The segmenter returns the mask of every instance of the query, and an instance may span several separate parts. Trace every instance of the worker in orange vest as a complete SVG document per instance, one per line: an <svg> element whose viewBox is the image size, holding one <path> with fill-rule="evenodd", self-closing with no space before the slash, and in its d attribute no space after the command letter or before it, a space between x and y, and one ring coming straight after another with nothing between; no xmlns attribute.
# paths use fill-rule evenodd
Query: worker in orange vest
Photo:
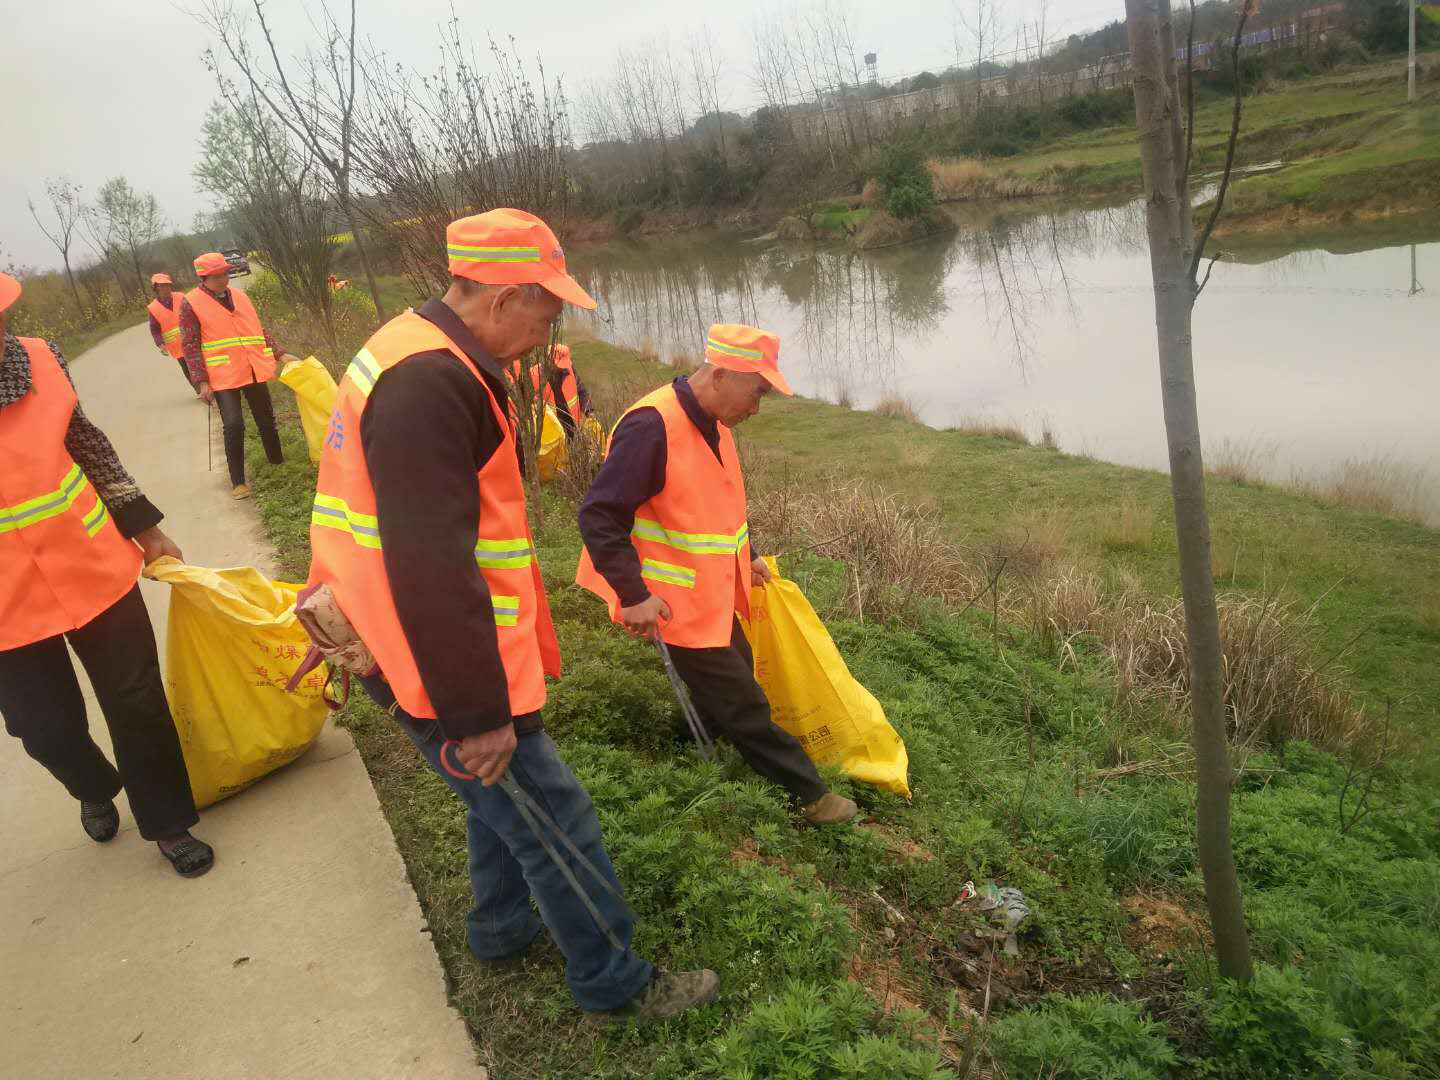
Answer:
<svg viewBox="0 0 1440 1080"><path fill-rule="evenodd" d="M858 811L855 802L829 791L798 741L774 724L766 695L755 679L753 656L739 619L748 617L752 579L764 586L770 570L751 552L744 481L731 429L755 414L768 392L793 393L778 369L779 337L747 325L712 325L705 344L705 362L694 375L679 378L635 402L616 424L605 460L579 510L579 525L584 545L576 582L608 602L613 620L637 635L662 638L705 723L728 737L752 769L789 790L813 825L849 822Z"/></svg>
<svg viewBox="0 0 1440 1080"><path fill-rule="evenodd" d="M281 464L284 460L267 383L275 378L277 356L282 363L297 359L281 350L262 326L253 304L243 291L230 288L229 266L223 255L213 251L193 261L200 285L183 296L178 317L182 350L191 377L207 405L214 404L221 414L225 452L234 498L246 498L251 494L245 478L245 432L241 401L243 396L255 421L269 463Z"/></svg>
<svg viewBox="0 0 1440 1080"><path fill-rule="evenodd" d="M545 404L555 409L557 417L566 433L567 439L572 438L590 412L590 395L576 372L570 346L558 343L553 350L553 370L542 395ZM541 365L533 365L530 370L532 386L538 390L541 376ZM522 361L518 359L509 367L511 379L518 380L521 376Z"/></svg>
<svg viewBox="0 0 1440 1080"><path fill-rule="evenodd" d="M214 850L188 832L198 819L176 729L164 693L154 635L137 582L142 563L181 552L158 526L162 517L125 470L108 440L83 414L59 348L39 338L17 337L6 332L6 311L22 293L15 278L0 273L0 634L0 709L7 731L79 801L82 829L97 843L113 839L121 824L114 798L124 788L141 837L153 841L181 876L198 876L213 866ZM89 736L85 703L66 644L83 663L110 731L118 771Z"/></svg>
<svg viewBox="0 0 1440 1080"><path fill-rule="evenodd" d="M180 341L179 318L179 297L173 296L173 281L167 273L155 273L151 278L154 295L148 306L150 332L159 352L176 360L182 375L195 394L199 396L199 389L191 381L188 367L184 360Z"/></svg>
<svg viewBox="0 0 1440 1080"><path fill-rule="evenodd" d="M359 350L342 379L320 463L311 529L310 588L325 586L377 666L362 682L466 807L474 908L468 920L468 947L483 961L507 961L523 953L545 925L566 957L566 979L579 1006L599 1018L667 1017L714 996L714 972L663 973L630 950L634 920L623 902L591 800L542 728L547 675L560 675L560 657L528 522L504 372L513 360L547 342L566 302L591 309L595 303L567 273L563 253L549 226L529 212L501 208L455 221L447 228L450 286L446 294L385 323ZM573 888L499 781L508 778L545 808L606 883L585 900Z"/></svg>

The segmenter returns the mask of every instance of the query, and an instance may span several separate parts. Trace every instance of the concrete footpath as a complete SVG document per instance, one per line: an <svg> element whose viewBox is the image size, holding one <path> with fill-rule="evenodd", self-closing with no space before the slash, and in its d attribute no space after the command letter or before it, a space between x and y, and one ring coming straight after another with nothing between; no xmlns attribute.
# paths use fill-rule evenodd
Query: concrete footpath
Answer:
<svg viewBox="0 0 1440 1080"><path fill-rule="evenodd" d="M243 793L203 811L195 833L215 846L218 864L206 877L186 882L137 833L122 794L120 835L106 846L93 843L81 832L76 802L8 736L0 745L0 1076L32 1079L198 1080L336 1078L484 1080L462 1020L447 1004L443 972L369 778L348 734L328 727L306 756ZM166 518L163 526L192 563L217 567L256 565L269 572L269 556L252 503L230 500L217 417L213 417L214 472L206 472L207 411L185 385L174 361L157 353L145 327L138 325L91 349L72 369L84 409L113 440L125 464ZM141 583L164 656L168 585ZM109 752L107 730L87 686L93 736Z"/></svg>

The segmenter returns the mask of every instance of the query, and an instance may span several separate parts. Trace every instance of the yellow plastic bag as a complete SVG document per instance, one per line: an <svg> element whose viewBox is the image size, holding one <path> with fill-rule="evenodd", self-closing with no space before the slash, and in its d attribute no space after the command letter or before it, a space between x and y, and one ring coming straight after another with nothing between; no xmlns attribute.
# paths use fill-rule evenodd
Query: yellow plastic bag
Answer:
<svg viewBox="0 0 1440 1080"><path fill-rule="evenodd" d="M541 435L541 449L538 459L539 475L542 482L548 482L567 463L568 451L566 434L553 406L546 405Z"/></svg>
<svg viewBox="0 0 1440 1080"><path fill-rule="evenodd" d="M751 619L745 627L754 654L756 678L768 697L776 724L800 741L809 756L819 763L837 763L848 776L909 798L908 755L902 740L890 725L879 702L853 678L825 628L797 584L781 577L774 558L764 559L772 574L771 584L751 590Z"/></svg>
<svg viewBox="0 0 1440 1080"><path fill-rule="evenodd" d="M306 654L309 642L294 614L295 597L301 586L270 581L255 568L211 569L187 565L166 556L145 568L145 576L171 585L166 656L166 687L197 806L203 807L234 794L303 754L318 736L328 712L322 696L327 672L323 665L308 675L293 694L284 688Z"/></svg>
<svg viewBox="0 0 1440 1080"><path fill-rule="evenodd" d="M280 381L291 388L296 394L300 417L307 443L310 460L318 465L325 439L327 435L338 387L330 373L317 358L312 355L301 361L293 361L285 364L279 375Z"/></svg>

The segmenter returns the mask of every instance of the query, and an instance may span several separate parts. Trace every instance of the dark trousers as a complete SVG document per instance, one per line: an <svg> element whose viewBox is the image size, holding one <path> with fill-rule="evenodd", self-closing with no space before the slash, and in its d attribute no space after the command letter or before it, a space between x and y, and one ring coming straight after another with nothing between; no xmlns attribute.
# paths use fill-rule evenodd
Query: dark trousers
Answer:
<svg viewBox="0 0 1440 1080"><path fill-rule="evenodd" d="M539 932L541 918L566 958L566 980L579 1007L592 1012L620 1007L640 992L648 982L653 967L629 948L635 930L632 915L552 838L551 845L564 858L626 950L614 949L506 793L497 786L485 787L479 780L457 777L440 763L446 740L434 720L416 719L397 706L389 685L378 676L362 680L371 697L395 716L414 745L466 808L470 879L475 904L467 919L467 941L472 952L480 958L497 959L522 950ZM621 888L603 842L594 803L543 730L519 734L508 772L517 785L530 795L619 893ZM541 915L538 920L530 905L532 895ZM448 762L459 768L451 746Z"/></svg>
<svg viewBox="0 0 1440 1080"><path fill-rule="evenodd" d="M711 734L727 737L750 767L762 776L783 787L803 804L814 802L828 791L799 742L772 722L769 700L755 679L753 655L748 641L736 618L729 647L709 648L669 647L677 671L690 690L696 709Z"/></svg>
<svg viewBox="0 0 1440 1080"><path fill-rule="evenodd" d="M225 455L232 485L245 483L245 430L241 403L242 397L248 403L256 424L267 458L271 464L281 464L284 460L267 383L253 383L240 388L215 391L215 399L222 421Z"/></svg>
<svg viewBox="0 0 1440 1080"><path fill-rule="evenodd" d="M85 626L66 634L0 653L0 710L8 733L21 739L25 751L52 773L76 800L106 802L125 789L141 836L148 840L166 839L184 832L198 820L180 744L165 696L153 632L138 585ZM117 767L110 763L89 735L85 701L64 642L67 638L87 671L111 734Z"/></svg>

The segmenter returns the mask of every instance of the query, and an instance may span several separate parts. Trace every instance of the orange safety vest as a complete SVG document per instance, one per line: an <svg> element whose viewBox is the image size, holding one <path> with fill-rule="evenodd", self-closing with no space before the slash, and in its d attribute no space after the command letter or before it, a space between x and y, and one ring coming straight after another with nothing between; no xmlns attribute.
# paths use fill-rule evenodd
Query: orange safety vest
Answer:
<svg viewBox="0 0 1440 1080"><path fill-rule="evenodd" d="M66 435L77 404L77 395L45 340L21 337L32 369L31 389L19 400L0 408L0 651L17 648L83 627L120 600L135 586L143 559L138 545L120 535L101 499L65 447Z"/></svg>
<svg viewBox="0 0 1440 1080"><path fill-rule="evenodd" d="M660 629L667 644L691 648L723 647L730 645L735 614L748 619L752 569L745 487L731 430L719 424L720 460L680 404L673 385L666 385L632 405L625 415L645 407L655 408L663 419L667 446L666 480L661 492L637 508L632 537L649 590L669 603L673 618ZM608 602L612 619L619 623L619 599L592 563L588 550L582 552L575 582Z"/></svg>
<svg viewBox="0 0 1440 1080"><path fill-rule="evenodd" d="M272 350L267 346L260 320L251 301L242 291L232 288L230 292L235 308L233 313L227 309L210 293L201 286L184 294L200 321L203 355L210 387L215 390L235 389L255 383L261 383L274 379L276 364Z"/></svg>
<svg viewBox="0 0 1440 1080"><path fill-rule="evenodd" d="M578 424L583 420L580 410L580 401L578 384L569 347L564 345L557 345L554 352L555 367L564 373L562 384L562 392L565 400L562 406L557 404L552 384L547 383L543 390L543 399L546 404L558 409L563 407ZM540 392L540 365L535 365L531 367L532 386ZM511 365L510 373L514 380L521 377L521 362L517 360Z"/></svg>
<svg viewBox="0 0 1440 1080"><path fill-rule="evenodd" d="M166 308L157 297L151 300L148 306L149 313L153 316L161 329L164 347L172 358L179 360L183 358L178 320L180 304L185 295L172 290L170 307Z"/></svg>
<svg viewBox="0 0 1440 1080"><path fill-rule="evenodd" d="M414 717L437 718L397 615L383 560L374 493L360 439L360 422L371 390L384 372L420 352L449 351L483 386L504 440L477 475L481 507L474 556L491 593L501 658L506 672L512 715L521 716L541 709L546 699L545 675L560 676L560 655L529 528L523 486L511 428L492 392L463 351L432 323L409 310L382 326L357 354L341 380L321 461L311 521L312 558L309 583L329 583L340 607L374 655L401 706Z"/></svg>

